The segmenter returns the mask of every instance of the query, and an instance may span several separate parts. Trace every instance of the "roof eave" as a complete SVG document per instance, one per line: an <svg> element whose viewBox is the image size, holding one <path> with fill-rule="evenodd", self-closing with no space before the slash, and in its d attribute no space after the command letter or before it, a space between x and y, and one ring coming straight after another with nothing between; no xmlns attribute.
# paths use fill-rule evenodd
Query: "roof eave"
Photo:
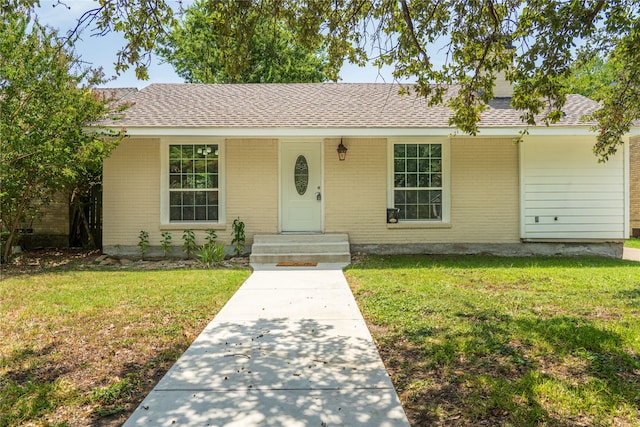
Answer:
<svg viewBox="0 0 640 427"><path fill-rule="evenodd" d="M208 136L241 138L242 137L370 137L405 136L468 136L453 127L425 127L403 128L380 127L376 128L326 128L272 127L232 127L228 128L216 127L148 127L126 126L126 134L132 137L136 136L153 137L180 136ZM588 126L544 126L528 128L528 135L595 136ZM478 137L503 136L516 137L526 126L511 126L509 127L483 127L479 129ZM631 128L629 135L640 135L640 127ZM112 127L119 130L123 127Z"/></svg>

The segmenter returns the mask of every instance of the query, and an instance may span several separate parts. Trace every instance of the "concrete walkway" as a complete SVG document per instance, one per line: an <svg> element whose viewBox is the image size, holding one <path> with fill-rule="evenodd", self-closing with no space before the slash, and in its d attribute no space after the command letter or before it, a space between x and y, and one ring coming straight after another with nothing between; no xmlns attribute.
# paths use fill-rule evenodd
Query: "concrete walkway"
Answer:
<svg viewBox="0 0 640 427"><path fill-rule="evenodd" d="M152 425L157 426L295 426L405 427L409 424L372 339L341 270L324 268L294 269L271 268L257 269L133 413L124 426Z"/></svg>
<svg viewBox="0 0 640 427"><path fill-rule="evenodd" d="M636 261L640 261L640 249L633 248L629 248L625 247L623 251L623 259Z"/></svg>

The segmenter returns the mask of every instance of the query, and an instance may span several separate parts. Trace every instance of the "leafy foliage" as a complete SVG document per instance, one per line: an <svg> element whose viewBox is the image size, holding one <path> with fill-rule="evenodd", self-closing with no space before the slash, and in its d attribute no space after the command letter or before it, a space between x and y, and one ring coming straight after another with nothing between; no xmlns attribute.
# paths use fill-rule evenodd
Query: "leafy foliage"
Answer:
<svg viewBox="0 0 640 427"><path fill-rule="evenodd" d="M85 128L102 117L107 111L106 102L91 90L91 86L100 80L100 75L90 69L83 68L68 47L58 40L56 33L30 20L24 13L5 13L0 24L0 140L0 202L1 228L9 231L2 257L7 260L19 225L22 221L37 214L38 210L47 205L55 192L73 187L78 180L100 169L101 162L119 142L119 138L107 138L94 132L86 132Z"/></svg>
<svg viewBox="0 0 640 427"><path fill-rule="evenodd" d="M183 251L188 259L197 250L197 246L195 240L195 234L193 230L189 229L183 231Z"/></svg>
<svg viewBox="0 0 640 427"><path fill-rule="evenodd" d="M208 243L215 243L215 241L217 238L217 233L215 229L207 229L205 232L206 236L205 239L207 242Z"/></svg>
<svg viewBox="0 0 640 427"><path fill-rule="evenodd" d="M225 258L225 246L223 243L219 244L216 243L217 233L215 229L209 229L205 230L205 238L206 242L201 246L199 251L196 254L197 259L204 265L209 268L222 262Z"/></svg>
<svg viewBox="0 0 640 427"><path fill-rule="evenodd" d="M587 57L599 54L625 66L617 80L602 100L602 107L590 117L599 123L594 128L599 138L594 152L604 161L613 153L632 123L640 118L640 20L640 4L635 0L595 0L573 1L545 0L443 0L436 2L428 0L261 0L242 1L225 0L205 3L215 5L215 21L221 38L227 46L251 36L257 27L253 16L267 16L274 22L281 22L294 29L297 42L311 50L326 45L327 65L325 72L333 80L345 60L361 64L372 58L377 65L394 65L394 77L415 79L414 92L427 98L432 105L445 104L454 110L449 122L467 134L479 133L479 120L493 94L495 76L503 71L509 81L515 83L512 106L522 111L522 118L525 124L548 124L560 120L566 98L563 83L577 54L576 46L582 46L582 54ZM176 25L177 19L167 0L140 2L136 0L100 0L98 7L86 13L81 20L85 25L92 21L99 32L121 31L128 41L117 59L121 70L135 64L139 77L145 77L149 53L168 29ZM225 61L241 64L246 52L237 47ZM14 0L2 9L31 6L38 0ZM447 93L445 85L458 84L455 93Z"/></svg>
<svg viewBox="0 0 640 427"><path fill-rule="evenodd" d="M209 268L222 262L225 258L225 254L224 252L225 248L225 244L217 244L213 241L209 241L202 246L196 256L200 262L204 265Z"/></svg>
<svg viewBox="0 0 640 427"><path fill-rule="evenodd" d="M607 60L598 55L587 58L581 58L572 64L571 69L571 73L565 82L566 89L566 93L581 94L594 100L599 101L607 97L607 93L611 87L617 85L618 76L623 70L623 65L612 61Z"/></svg>
<svg viewBox="0 0 640 427"><path fill-rule="evenodd" d="M149 239L149 234L146 230L141 230L139 234L139 240L137 244L137 245L141 254L141 258L145 258L144 257L148 249L150 244Z"/></svg>
<svg viewBox="0 0 640 427"><path fill-rule="evenodd" d="M599 124L595 129L600 134L594 151L604 160L616 152L617 139L628 130L634 120L638 119L637 111L640 107L638 84L633 82L639 75L636 70L629 69L628 64L620 61L620 55L613 55L609 58L604 58L599 55L581 57L571 66L571 73L565 80L567 93L579 93L595 100L603 102L604 107L585 119L596 120Z"/></svg>
<svg viewBox="0 0 640 427"><path fill-rule="evenodd" d="M172 236L170 232L166 231L161 233L161 248L163 252L163 255L166 257L171 253L173 249L172 244Z"/></svg>
<svg viewBox="0 0 640 427"><path fill-rule="evenodd" d="M295 40L294 31L281 20L272 19L253 8L246 2L211 2L200 0L185 10L184 18L174 24L169 35L161 39L161 46L157 51L164 60L172 65L180 76L190 83L280 83L321 82L326 80L324 52L320 49L308 49ZM245 29L231 38L230 32L241 25ZM237 13L228 10L238 8Z"/></svg>
<svg viewBox="0 0 640 427"><path fill-rule="evenodd" d="M240 256L244 250L245 240L246 240L245 231L245 224L239 217L233 220L232 226L233 230L232 231L233 238L231 243L234 245L234 251L236 256Z"/></svg>

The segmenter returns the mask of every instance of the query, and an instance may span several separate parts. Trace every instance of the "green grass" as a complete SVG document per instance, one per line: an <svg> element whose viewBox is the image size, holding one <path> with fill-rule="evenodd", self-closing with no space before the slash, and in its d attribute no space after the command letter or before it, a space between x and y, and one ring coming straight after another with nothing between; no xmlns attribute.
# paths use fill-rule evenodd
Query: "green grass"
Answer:
<svg viewBox="0 0 640 427"><path fill-rule="evenodd" d="M12 276L0 280L0 393L0 426L29 425L87 425L102 417L112 416L125 418L137 405L164 373L215 315L251 272L245 270L101 271L55 270Z"/></svg>
<svg viewBox="0 0 640 427"><path fill-rule="evenodd" d="M346 275L377 343L412 425L493 425L516 426L640 425L640 263L591 258L535 258L517 259L486 257L405 257L372 257L348 269Z"/></svg>
<svg viewBox="0 0 640 427"><path fill-rule="evenodd" d="M640 238L631 238L627 240L625 242L625 247L640 249Z"/></svg>

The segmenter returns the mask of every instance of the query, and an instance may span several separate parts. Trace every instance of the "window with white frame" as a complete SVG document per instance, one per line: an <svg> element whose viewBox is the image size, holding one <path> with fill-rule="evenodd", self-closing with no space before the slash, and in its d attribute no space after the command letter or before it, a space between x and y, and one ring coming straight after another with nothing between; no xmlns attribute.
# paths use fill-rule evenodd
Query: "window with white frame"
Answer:
<svg viewBox="0 0 640 427"><path fill-rule="evenodd" d="M169 222L192 221L207 221L214 222L219 220L219 146L215 144L171 144L169 148L168 164L169 216Z"/></svg>
<svg viewBox="0 0 640 427"><path fill-rule="evenodd" d="M399 209L398 220L419 221L443 221L443 190L444 186L443 167L443 146L439 143L394 143L393 148L393 193L394 207Z"/></svg>

